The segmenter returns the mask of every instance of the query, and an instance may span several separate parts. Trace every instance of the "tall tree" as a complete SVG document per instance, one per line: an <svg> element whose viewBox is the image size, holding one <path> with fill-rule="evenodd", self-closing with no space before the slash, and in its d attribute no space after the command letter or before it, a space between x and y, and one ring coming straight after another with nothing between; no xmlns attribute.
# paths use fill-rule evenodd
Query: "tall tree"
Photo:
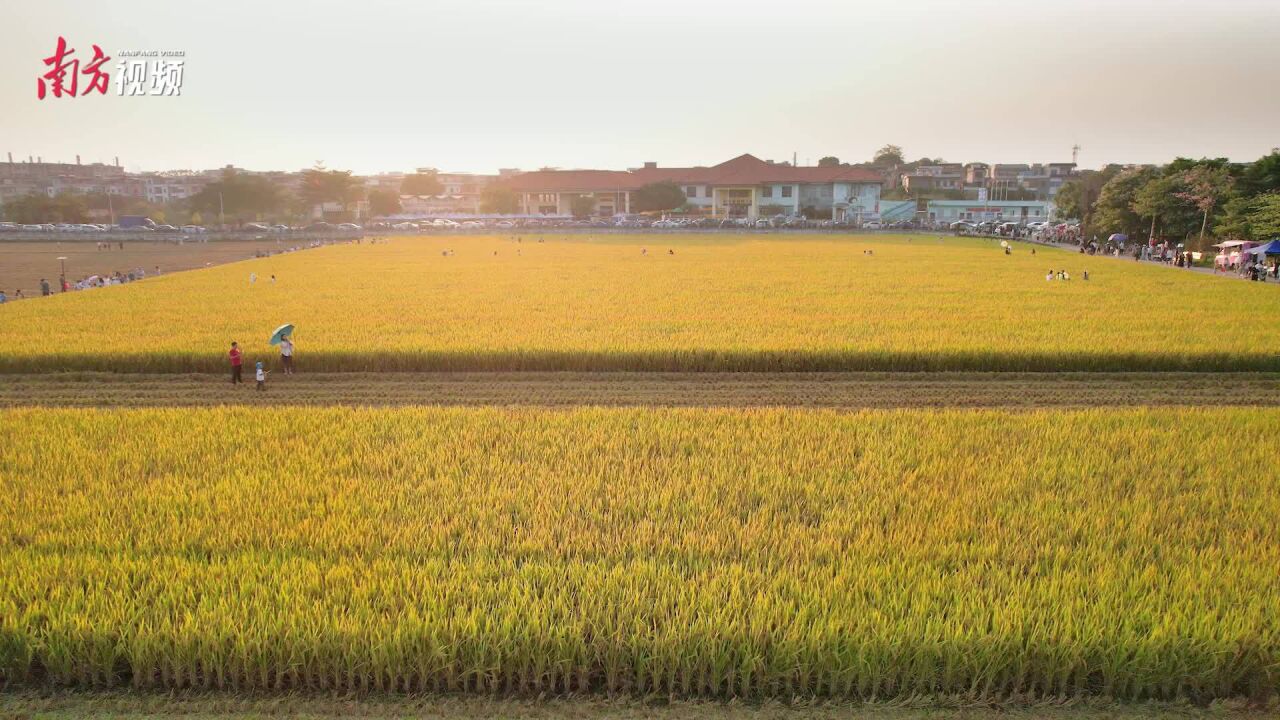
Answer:
<svg viewBox="0 0 1280 720"><path fill-rule="evenodd" d="M1280 147L1249 165L1243 170L1239 179L1239 188L1241 193L1247 195L1255 195L1280 191Z"/></svg>
<svg viewBox="0 0 1280 720"><path fill-rule="evenodd" d="M519 205L517 196L511 188L501 184L488 184L481 192L480 207L481 212L492 214L515 214L518 210Z"/></svg>
<svg viewBox="0 0 1280 720"><path fill-rule="evenodd" d="M44 193L32 193L9 201L4 204L4 216L8 221L25 224L58 223L83 223L88 221L88 206L84 195L73 192L63 192L51 198Z"/></svg>
<svg viewBox="0 0 1280 720"><path fill-rule="evenodd" d="M596 200L594 196L590 194L584 194L573 197L570 203L570 211L575 218L584 218L589 217L594 213L596 205Z"/></svg>
<svg viewBox="0 0 1280 720"><path fill-rule="evenodd" d="M391 190L372 190L368 196L370 214L375 217L383 217L399 213L402 209L398 193Z"/></svg>
<svg viewBox="0 0 1280 720"><path fill-rule="evenodd" d="M819 159L818 164L819 167L835 167L840 165L839 157L831 156L826 156Z"/></svg>
<svg viewBox="0 0 1280 720"><path fill-rule="evenodd" d="M1256 197L1248 197L1240 195L1236 195L1222 203L1221 211L1214 219L1215 234L1222 238L1244 240L1253 239L1250 214L1255 210L1255 203Z"/></svg>
<svg viewBox="0 0 1280 720"><path fill-rule="evenodd" d="M340 203L345 211L363 196L363 185L348 171L325 170L319 166L303 172L300 194L309 206L314 206L329 202Z"/></svg>
<svg viewBox="0 0 1280 720"><path fill-rule="evenodd" d="M1079 219L1085 235L1095 234L1093 216L1103 187L1122 170L1119 165L1109 165L1099 171L1083 170L1062 185L1054 199L1060 215L1064 217Z"/></svg>
<svg viewBox="0 0 1280 720"><path fill-rule="evenodd" d="M1177 177L1158 176L1149 180L1139 188L1134 194L1131 206L1133 211L1139 216L1150 219L1149 237L1156 237L1158 223L1162 216L1175 212L1179 203L1176 193L1178 189Z"/></svg>
<svg viewBox="0 0 1280 720"><path fill-rule="evenodd" d="M402 195L420 195L427 196L440 195L443 191L443 187L435 171L429 171L406 176L402 181L400 190Z"/></svg>
<svg viewBox="0 0 1280 720"><path fill-rule="evenodd" d="M902 148L898 145L888 144L877 150L873 157L872 164L875 167L885 169L903 165L905 161Z"/></svg>
<svg viewBox="0 0 1280 720"><path fill-rule="evenodd" d="M241 173L232 168L226 168L219 180L207 185L187 201L188 211L209 218L223 218L236 222L254 221L278 214L286 205L287 200L283 191L267 178ZM117 216L122 214L118 206L116 212Z"/></svg>
<svg viewBox="0 0 1280 720"><path fill-rule="evenodd" d="M1145 166L1126 169L1118 173L1104 184L1094 205L1093 224L1102 234L1123 233L1136 238L1143 228L1143 220L1133 209L1134 198L1140 188L1153 178L1158 177L1158 172L1154 167Z"/></svg>
<svg viewBox="0 0 1280 720"><path fill-rule="evenodd" d="M1266 240L1280 237L1280 192L1274 192L1258 196L1254 199L1253 208L1249 215L1250 223L1250 230L1253 237L1260 240Z"/></svg>
<svg viewBox="0 0 1280 720"><path fill-rule="evenodd" d="M640 212L658 212L672 210L681 207L688 201L683 189L674 182L665 181L647 184L638 189L633 196L631 205L633 210Z"/></svg>
<svg viewBox="0 0 1280 720"><path fill-rule="evenodd" d="M1174 193L1176 197L1194 206L1202 215L1199 236L1199 243L1202 247L1210 214L1230 191L1234 181L1226 166L1198 165L1181 173L1179 179L1183 189Z"/></svg>

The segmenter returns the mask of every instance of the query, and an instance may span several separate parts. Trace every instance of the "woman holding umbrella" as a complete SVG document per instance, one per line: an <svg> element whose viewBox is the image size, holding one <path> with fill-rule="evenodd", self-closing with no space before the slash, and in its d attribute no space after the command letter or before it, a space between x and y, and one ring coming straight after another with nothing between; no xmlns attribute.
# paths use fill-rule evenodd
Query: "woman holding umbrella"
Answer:
<svg viewBox="0 0 1280 720"><path fill-rule="evenodd" d="M294 371L293 354L294 356L294 346L291 340L291 336L294 329L294 324L285 324L276 329L270 340L270 345L279 345L281 356L282 367L285 375L292 375Z"/></svg>

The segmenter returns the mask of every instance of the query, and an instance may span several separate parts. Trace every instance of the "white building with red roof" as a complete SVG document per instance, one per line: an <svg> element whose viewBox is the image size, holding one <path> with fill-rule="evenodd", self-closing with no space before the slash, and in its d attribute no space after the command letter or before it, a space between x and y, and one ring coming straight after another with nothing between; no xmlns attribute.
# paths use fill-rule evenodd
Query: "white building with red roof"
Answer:
<svg viewBox="0 0 1280 720"><path fill-rule="evenodd" d="M878 215L882 177L871 169L847 165L801 166L766 161L747 154L710 167L683 167L663 168L651 162L640 168L623 171L597 170L547 170L524 173L505 182L517 195L522 214L569 215L574 199L587 195L595 201L595 214L602 216L633 213L633 196L642 186L669 181L684 189L687 210L716 217L754 217L780 215L803 215L841 220L874 218Z"/></svg>

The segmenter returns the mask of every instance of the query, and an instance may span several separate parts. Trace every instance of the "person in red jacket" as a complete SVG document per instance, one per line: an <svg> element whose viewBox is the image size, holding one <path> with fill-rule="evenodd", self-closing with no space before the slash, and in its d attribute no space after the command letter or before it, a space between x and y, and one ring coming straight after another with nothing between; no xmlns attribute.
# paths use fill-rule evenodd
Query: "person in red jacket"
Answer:
<svg viewBox="0 0 1280 720"><path fill-rule="evenodd" d="M233 340L229 354L231 364L232 374L231 380L232 384L238 384L242 383L242 353L237 344Z"/></svg>

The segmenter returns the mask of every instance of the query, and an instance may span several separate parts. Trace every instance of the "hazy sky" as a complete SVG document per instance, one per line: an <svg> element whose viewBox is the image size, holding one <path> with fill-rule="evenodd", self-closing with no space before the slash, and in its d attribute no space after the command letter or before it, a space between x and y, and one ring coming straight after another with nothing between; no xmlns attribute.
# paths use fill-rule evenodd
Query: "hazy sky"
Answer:
<svg viewBox="0 0 1280 720"><path fill-rule="evenodd" d="M910 159L926 155L954 161L1069 161L1073 143L1080 143L1082 167L1114 162L1163 162L1178 154L1251 160L1280 145L1280 0L852 0L723 1L491 0L321 2L317 0L224 0L214 3L130 0L0 0L0 154L68 161L120 161L130 169L210 168L229 163L255 169L297 169L317 162L362 173L432 166L448 171L544 166L625 168L651 159L666 165L713 164L746 151L767 158L815 162L824 154L861 162L885 143L900 144ZM111 57L112 86L106 96L36 100L36 82L61 33L83 58L97 42ZM185 50L185 76L180 97L118 97L115 67L121 50Z"/></svg>

